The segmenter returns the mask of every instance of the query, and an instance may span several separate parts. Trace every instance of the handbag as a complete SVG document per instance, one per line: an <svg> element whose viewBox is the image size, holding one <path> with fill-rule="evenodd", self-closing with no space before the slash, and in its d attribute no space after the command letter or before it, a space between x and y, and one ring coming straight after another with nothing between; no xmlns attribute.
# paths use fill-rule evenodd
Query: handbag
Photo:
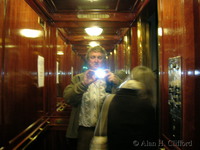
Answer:
<svg viewBox="0 0 200 150"><path fill-rule="evenodd" d="M103 104L99 118L99 119L96 126L94 133L94 135L91 142L90 146L90 150L106 150L108 149L107 144L107 124L108 112L109 106L112 100L115 95L116 94L111 94L107 96Z"/></svg>

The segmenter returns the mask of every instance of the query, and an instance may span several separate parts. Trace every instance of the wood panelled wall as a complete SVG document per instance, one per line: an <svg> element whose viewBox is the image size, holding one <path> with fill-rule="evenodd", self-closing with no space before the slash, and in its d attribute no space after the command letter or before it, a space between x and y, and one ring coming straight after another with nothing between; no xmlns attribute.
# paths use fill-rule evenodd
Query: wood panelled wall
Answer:
<svg viewBox="0 0 200 150"><path fill-rule="evenodd" d="M135 66L139 65L138 49L137 40L138 42L137 37L137 27L132 27L131 30L131 51L130 55L131 59L131 68L135 67Z"/></svg>
<svg viewBox="0 0 200 150"><path fill-rule="evenodd" d="M58 32L55 28L48 25L48 23L38 24L38 16L29 6L24 0L1 0L0 3L0 91L0 147L7 145L9 140L20 134L24 129L43 116L49 117L56 109L57 96L61 96L63 90L70 82L73 67L73 76L82 70L82 59L72 51L71 45L64 43L60 37ZM160 98L159 100L161 108L161 139L167 143L170 139L169 132L169 122L168 117L169 113L168 100L168 58L176 56L181 56L182 60L182 105L183 111L182 130L182 142L188 142L192 141L192 147L178 147L174 146L175 149L191 149L195 150L200 148L199 144L200 134L200 110L199 92L200 86L200 53L199 49L200 45L200 2L197 0L158 0L158 27L162 30L162 34L159 34L159 39L158 43L159 49L159 66L160 88ZM152 60L149 47L144 47L140 52L138 43L142 43L145 45L150 44L146 34L144 39L139 39L137 34L139 28L136 24L127 35L128 43L124 38L117 46L115 51L111 53L108 59L110 63L110 67L112 71L123 70L128 71L137 65L147 65ZM37 59L39 55L44 57L45 65L45 82L44 87L38 87ZM28 28L41 31L42 35L37 38L27 38L20 35L19 30ZM56 83L56 62L59 62L59 83ZM147 33L146 29L150 28L150 26L143 26L143 33ZM64 55L57 55L57 51L63 51Z"/></svg>
<svg viewBox="0 0 200 150"><path fill-rule="evenodd" d="M58 69L59 75L58 77L59 83L57 84L58 90L57 96L61 98L65 87L71 82L71 77L76 74L80 73L82 71L83 63L84 63L80 56L73 52L70 44L66 44L60 37L59 35L57 38L57 52L63 52L63 54L61 55L57 55L57 61L59 64Z"/></svg>
<svg viewBox="0 0 200 150"><path fill-rule="evenodd" d="M65 86L70 83L71 75L71 66L73 66L74 74L80 72L81 64L83 63L80 57L73 52L70 45L66 45L59 37L59 34L55 28L50 26L44 22L41 24L38 23L38 16L24 0L1 0L0 3L0 77L0 147L7 145L9 140L10 140L16 136L34 122L44 116L48 116L56 110L57 88L59 85L61 94ZM38 81L37 62L38 56L44 57L44 64L45 72L44 76L45 80L43 87L38 87ZM19 33L21 29L32 29L40 31L42 35L36 38L28 38L21 35ZM59 61L59 74L60 83L56 85L56 61ZM59 45L65 53L61 56L56 55L59 49Z"/></svg>
<svg viewBox="0 0 200 150"><path fill-rule="evenodd" d="M116 47L113 52L112 51L108 57L108 66L110 66L110 69L115 72L119 70L122 70L126 72L126 74L129 74L131 69L136 66L140 64L139 59L138 47L137 40L138 42L137 33L137 26L135 27L131 27L125 35L121 42L120 43L116 45Z"/></svg>
<svg viewBox="0 0 200 150"><path fill-rule="evenodd" d="M2 31L4 24L4 1L0 1L0 72L1 72L0 76L0 117L1 115L0 120L0 128L2 128L3 119L2 116L3 111L2 110L2 105L3 105L2 101L2 97L3 95L1 94L2 92L2 81L3 67L2 62L3 64L3 42L4 44L3 35L3 29ZM2 135L2 131L4 131L0 129L0 135ZM0 138L1 141L3 139L1 138Z"/></svg>
<svg viewBox="0 0 200 150"><path fill-rule="evenodd" d="M200 148L199 143L200 136L199 131L200 123L199 115L200 105L199 101L200 91L199 93L200 86L199 82L200 78L199 71L200 65L199 61L200 55L199 56L200 30L200 2L197 0L175 0L158 0L158 7L159 27L162 31L159 38L159 54L160 60L159 64L160 74L160 89L161 95L160 99L161 103L161 127L162 139L166 140L166 145L170 145L167 141L172 140L169 134L169 122L168 118L169 114L168 99L168 60L170 57L181 56L182 62L182 106L181 138L179 142L192 142L192 146L187 146L180 144L176 144L180 147L178 147L174 144L170 144L175 147L177 147L173 149L178 149L180 148L186 150L192 149L195 150Z"/></svg>

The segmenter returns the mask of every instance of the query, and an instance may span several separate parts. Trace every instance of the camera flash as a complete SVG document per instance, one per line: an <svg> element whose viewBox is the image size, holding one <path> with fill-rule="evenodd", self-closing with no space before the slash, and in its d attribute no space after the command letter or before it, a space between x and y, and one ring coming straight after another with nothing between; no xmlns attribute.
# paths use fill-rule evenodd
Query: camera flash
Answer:
<svg viewBox="0 0 200 150"><path fill-rule="evenodd" d="M104 78L106 74L106 73L103 69L99 69L95 71L95 75L99 78Z"/></svg>

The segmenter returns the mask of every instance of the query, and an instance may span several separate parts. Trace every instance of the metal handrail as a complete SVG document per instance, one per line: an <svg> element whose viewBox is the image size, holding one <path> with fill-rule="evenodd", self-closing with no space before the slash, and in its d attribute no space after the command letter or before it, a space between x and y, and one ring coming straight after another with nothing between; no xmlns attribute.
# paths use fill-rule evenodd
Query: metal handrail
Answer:
<svg viewBox="0 0 200 150"><path fill-rule="evenodd" d="M12 150L25 150L32 142L36 140L41 133L44 132L44 131L49 125L50 124L49 117L47 118L41 118L39 119L35 122L29 126L17 136L11 140L9 141L9 145L7 146L12 147ZM16 140L18 140L28 132L35 127L36 125L36 128L32 131L19 142ZM5 146L4 148L6 148Z"/></svg>

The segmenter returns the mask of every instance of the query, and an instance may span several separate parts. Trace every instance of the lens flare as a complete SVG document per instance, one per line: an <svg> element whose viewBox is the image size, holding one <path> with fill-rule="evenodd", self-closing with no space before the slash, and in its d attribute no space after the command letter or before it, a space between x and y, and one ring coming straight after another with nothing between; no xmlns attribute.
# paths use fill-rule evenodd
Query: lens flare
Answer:
<svg viewBox="0 0 200 150"><path fill-rule="evenodd" d="M95 72L95 74L97 78L104 78L106 74L105 70L101 69L97 69Z"/></svg>

